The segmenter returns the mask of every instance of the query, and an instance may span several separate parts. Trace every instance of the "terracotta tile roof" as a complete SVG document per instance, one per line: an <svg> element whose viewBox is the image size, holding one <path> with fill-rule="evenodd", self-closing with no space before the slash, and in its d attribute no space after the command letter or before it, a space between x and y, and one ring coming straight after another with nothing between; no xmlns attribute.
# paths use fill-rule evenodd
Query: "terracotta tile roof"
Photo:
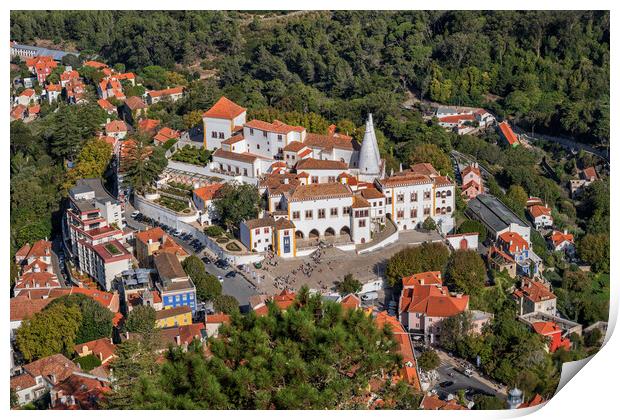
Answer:
<svg viewBox="0 0 620 420"><path fill-rule="evenodd" d="M517 137L510 126L507 121L504 121L500 123L499 122L498 126L500 130L504 137L511 146L515 144L518 144L518 139Z"/></svg>
<svg viewBox="0 0 620 420"><path fill-rule="evenodd" d="M523 283L520 288L514 291L513 295L517 297L524 297L528 299L533 302L539 302L549 300L556 299L556 297L546 286L539 282L531 279L524 279Z"/></svg>
<svg viewBox="0 0 620 420"><path fill-rule="evenodd" d="M425 175L431 177L438 176L439 174L433 166L429 163L417 163L410 166L410 171L411 173L421 175Z"/></svg>
<svg viewBox="0 0 620 420"><path fill-rule="evenodd" d="M160 124L160 120L152 119L141 119L138 123L138 129L145 132L152 134L156 132L155 131Z"/></svg>
<svg viewBox="0 0 620 420"><path fill-rule="evenodd" d="M343 298L340 302L341 306L345 308L346 309L356 309L360 307L361 305L361 300L354 294L349 294Z"/></svg>
<svg viewBox="0 0 620 420"><path fill-rule="evenodd" d="M304 150L299 153L298 156L299 159L303 158L311 154L312 154L312 150L308 149L306 150Z"/></svg>
<svg viewBox="0 0 620 420"><path fill-rule="evenodd" d="M115 111L116 109L116 107L110 103L110 102L105 99L99 99L97 102L99 106L103 109L107 111Z"/></svg>
<svg viewBox="0 0 620 420"><path fill-rule="evenodd" d="M214 314L208 315L206 317L205 323L208 324L215 324L230 323L231 318L230 315L222 313L218 313Z"/></svg>
<svg viewBox="0 0 620 420"><path fill-rule="evenodd" d="M52 300L46 299L32 299L20 294L19 296L10 299L10 321L20 321L32 318L33 315L43 310Z"/></svg>
<svg viewBox="0 0 620 420"><path fill-rule="evenodd" d="M283 148L283 151L288 152L298 152L308 146L298 141L293 141L289 143Z"/></svg>
<svg viewBox="0 0 620 420"><path fill-rule="evenodd" d="M541 335L548 335L557 333L562 331L555 322L545 321L540 321L532 323L532 327L535 331L537 333Z"/></svg>
<svg viewBox="0 0 620 420"><path fill-rule="evenodd" d="M27 259L34 258L41 258L51 256L52 252L52 242L44 240L37 240L31 247L28 243L18 250L16 256L23 256Z"/></svg>
<svg viewBox="0 0 620 420"><path fill-rule="evenodd" d="M28 109L28 114L30 115L34 115L39 113L41 108L39 104L31 106Z"/></svg>
<svg viewBox="0 0 620 420"><path fill-rule="evenodd" d="M402 278L402 282L404 287L411 287L429 285L442 285L441 275L441 271L430 271L416 274Z"/></svg>
<svg viewBox="0 0 620 420"><path fill-rule="evenodd" d="M31 263L23 267L22 272L23 273L34 271L37 269L40 271L50 271L46 269L51 266L38 258Z"/></svg>
<svg viewBox="0 0 620 420"><path fill-rule="evenodd" d="M172 128L166 127L162 127L157 133L154 137L154 140L160 143L164 143L169 140L173 139L177 139L181 136L180 135L179 131L171 129Z"/></svg>
<svg viewBox="0 0 620 420"><path fill-rule="evenodd" d="M60 287L60 283L56 275L52 273L46 272L27 272L22 275L17 281L15 285L15 289L40 288L49 288Z"/></svg>
<svg viewBox="0 0 620 420"><path fill-rule="evenodd" d="M86 66L98 69L108 68L107 64L100 62L91 60L83 63L83 66Z"/></svg>
<svg viewBox="0 0 620 420"><path fill-rule="evenodd" d="M533 205L528 208L529 213L533 216L531 217L537 218L543 216L551 216L551 209L548 207L540 205Z"/></svg>
<svg viewBox="0 0 620 420"><path fill-rule="evenodd" d="M15 257L20 257L25 258L27 257L29 252L30 252L31 247L29 243L27 243L21 247L15 254Z"/></svg>
<svg viewBox="0 0 620 420"><path fill-rule="evenodd" d="M173 95L178 94L182 94L184 90L185 89L181 86L177 86L177 87L168 88L163 90L152 90L147 93L149 96L154 97Z"/></svg>
<svg viewBox="0 0 620 420"><path fill-rule="evenodd" d="M171 253L177 256L187 256L188 254L172 237L167 234L159 227L152 228L143 231L135 233L136 240L147 246L149 239L153 242L159 243L159 249L153 253L155 255L159 253Z"/></svg>
<svg viewBox="0 0 620 420"><path fill-rule="evenodd" d="M384 194L377 189L373 187L374 188L369 188L361 189L360 192L363 197L369 200L376 199L380 199L385 198Z"/></svg>
<svg viewBox="0 0 620 420"><path fill-rule="evenodd" d="M237 134L221 142L221 144L230 145L237 143L244 140L245 139L243 135L244 134Z"/></svg>
<svg viewBox="0 0 620 420"><path fill-rule="evenodd" d="M426 394L423 398L419 408L426 410L467 410L467 408L458 404L455 400L445 401L441 400L438 396L430 394Z"/></svg>
<svg viewBox="0 0 620 420"><path fill-rule="evenodd" d="M539 394L537 393L529 402L525 402L521 404L518 408L524 408L533 407L538 405L544 402L544 401L543 397Z"/></svg>
<svg viewBox="0 0 620 420"><path fill-rule="evenodd" d="M433 182L428 176L424 175L417 174L409 172L401 175L396 175L386 178L379 180L379 183L384 187L388 188L395 187L413 185L430 184Z"/></svg>
<svg viewBox="0 0 620 420"><path fill-rule="evenodd" d="M121 120L113 120L106 124L105 128L106 132L106 133L110 133L127 132L128 128L125 122Z"/></svg>
<svg viewBox="0 0 620 420"><path fill-rule="evenodd" d="M46 90L49 92L61 92L62 90L62 89L61 85L57 84L49 84L46 86Z"/></svg>
<svg viewBox="0 0 620 420"><path fill-rule="evenodd" d="M460 115L455 115L447 116L439 118L439 121L442 122L452 124L457 124L461 122L462 121L475 121L475 116L472 114L458 114Z"/></svg>
<svg viewBox="0 0 620 420"><path fill-rule="evenodd" d="M74 349L78 354L82 354L86 353L90 351L102 361L105 361L111 357L115 355L116 350L116 346L112 343L110 338L99 338L101 339L94 340L84 343L75 345Z"/></svg>
<svg viewBox="0 0 620 420"><path fill-rule="evenodd" d="M126 99L125 103L130 110L145 109L147 108L147 105L143 102L141 98L137 96L133 96Z"/></svg>
<svg viewBox="0 0 620 420"><path fill-rule="evenodd" d="M111 392L111 387L109 381L83 373L74 373L53 388L53 392L56 394L57 398L54 402L53 409L72 409L90 410L100 408L100 404L105 398L105 394ZM73 400L66 400L61 397L73 396Z"/></svg>
<svg viewBox="0 0 620 420"><path fill-rule="evenodd" d="M295 292L291 292L286 289L284 289L281 293L273 297L271 300L279 309L284 311L294 303L296 296ZM260 316L268 314L268 308L266 303L261 303L253 308L256 314Z"/></svg>
<svg viewBox="0 0 620 420"><path fill-rule="evenodd" d="M467 167L463 169L462 174L462 176L463 178L470 173L470 172L475 174L479 177L481 177L481 172L479 167L471 165L468 165Z"/></svg>
<svg viewBox="0 0 620 420"><path fill-rule="evenodd" d="M291 195L290 201L301 201L322 199L351 197L352 193L349 187L340 183L322 183L320 184L316 184L298 185Z"/></svg>
<svg viewBox="0 0 620 420"><path fill-rule="evenodd" d="M19 119L23 118L25 111L26 113L26 107L23 105L19 104L13 108L10 113L10 116L15 119Z"/></svg>
<svg viewBox="0 0 620 420"><path fill-rule="evenodd" d="M565 233L560 231L553 231L550 237L555 248L565 241L572 243L574 243L574 235L569 233Z"/></svg>
<svg viewBox="0 0 620 420"><path fill-rule="evenodd" d="M259 159L259 156L248 153L237 153L226 151L222 149L218 149L213 153L213 157L216 157L235 161L239 161L247 163L252 163L258 159Z"/></svg>
<svg viewBox="0 0 620 420"><path fill-rule="evenodd" d="M323 160L311 158L307 158L298 162L295 167L297 171L302 170L344 170L348 169L348 165L344 162L332 160Z"/></svg>
<svg viewBox="0 0 620 420"><path fill-rule="evenodd" d="M305 128L301 126L296 126L288 125L278 120L274 120L272 124L264 121L254 119L243 125L249 128L270 132L281 134L286 134L293 131L297 132L301 132L305 131Z"/></svg>
<svg viewBox="0 0 620 420"><path fill-rule="evenodd" d="M492 246L490 249L490 254L491 258L496 258L494 257L498 256L504 260L509 263L513 263L515 262L513 258L508 254L499 248Z"/></svg>
<svg viewBox="0 0 620 420"><path fill-rule="evenodd" d="M446 176L437 176L433 179L435 186L447 186L454 185L454 183L451 179Z"/></svg>
<svg viewBox="0 0 620 420"><path fill-rule="evenodd" d="M70 71L64 71L60 76L60 80L63 81L68 81L74 79L76 79L80 77L79 72L76 70L72 70Z"/></svg>
<svg viewBox="0 0 620 420"><path fill-rule="evenodd" d="M436 285L424 285L415 287L403 289L400 301L400 312L421 313L431 317L448 317L456 315L467 309L469 301L469 296L465 295L452 296L446 286Z"/></svg>
<svg viewBox="0 0 620 420"><path fill-rule="evenodd" d="M161 339L165 349L170 344L177 345L176 337L179 337L180 345L185 345L191 343L196 338L202 338L202 330L204 330L204 324L198 323L177 327L168 328L160 330Z"/></svg>
<svg viewBox="0 0 620 420"><path fill-rule="evenodd" d="M227 98L222 96L210 109L203 114L203 117L232 120L241 114L246 111L246 109L238 105Z"/></svg>
<svg viewBox="0 0 620 420"><path fill-rule="evenodd" d="M189 306L181 306L177 307L164 309L156 311L156 320L161 320L167 318L189 313L191 314L192 310Z"/></svg>
<svg viewBox="0 0 620 420"><path fill-rule="evenodd" d="M349 136L337 133L330 135L325 135L313 133L307 133L304 140L305 145L321 149L332 149L334 148L344 150L358 150L360 145Z"/></svg>
<svg viewBox="0 0 620 420"><path fill-rule="evenodd" d="M193 190L194 194L205 202L212 200L220 189L224 184L218 183L214 184L210 184Z"/></svg>
<svg viewBox="0 0 620 420"><path fill-rule="evenodd" d="M34 89L29 88L22 91L22 92L19 96L31 97L35 95L35 93Z"/></svg>
<svg viewBox="0 0 620 420"><path fill-rule="evenodd" d="M584 178L589 179L595 179L597 178L597 174L595 168L593 167L588 167L583 170L583 174Z"/></svg>
<svg viewBox="0 0 620 420"><path fill-rule="evenodd" d="M61 354L56 354L32 362L23 366L24 370L34 377L41 376L45 378L49 381L52 381L51 375L55 375L55 383L61 382L71 375L72 373L81 371L76 364Z"/></svg>
<svg viewBox="0 0 620 420"><path fill-rule="evenodd" d="M34 387L37 385L36 381L34 377L27 373L23 373L10 379L10 388L16 391L18 391Z"/></svg>
<svg viewBox="0 0 620 420"><path fill-rule="evenodd" d="M519 234L515 232L505 232L499 235L499 240L507 247L509 252L513 254L525 250L529 249L529 245L527 241Z"/></svg>
<svg viewBox="0 0 620 420"><path fill-rule="evenodd" d="M371 207L370 203L362 196L357 194L353 196L353 199L352 208L367 208Z"/></svg>
<svg viewBox="0 0 620 420"><path fill-rule="evenodd" d="M61 296L75 294L80 294L85 295L96 301L106 308L111 310L115 303L115 294L98 290L88 289L87 288L71 287L72 288L60 289L53 289L50 291L49 298L53 299Z"/></svg>

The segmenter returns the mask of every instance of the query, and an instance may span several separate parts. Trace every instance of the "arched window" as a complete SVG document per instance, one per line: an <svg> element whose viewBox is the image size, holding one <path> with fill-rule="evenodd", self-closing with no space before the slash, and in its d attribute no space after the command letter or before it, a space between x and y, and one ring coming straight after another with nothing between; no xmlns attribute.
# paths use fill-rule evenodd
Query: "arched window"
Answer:
<svg viewBox="0 0 620 420"><path fill-rule="evenodd" d="M452 195L451 189L450 191L449 189L446 193L446 196L449 197Z"/></svg>

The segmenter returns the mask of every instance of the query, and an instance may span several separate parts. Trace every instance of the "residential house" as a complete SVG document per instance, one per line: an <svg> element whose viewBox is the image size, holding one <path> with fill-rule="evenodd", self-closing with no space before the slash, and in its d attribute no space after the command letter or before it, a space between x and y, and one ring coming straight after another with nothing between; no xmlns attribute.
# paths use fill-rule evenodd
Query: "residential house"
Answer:
<svg viewBox="0 0 620 420"><path fill-rule="evenodd" d="M536 275L542 268L542 260L534 252L531 248L530 243L523 238L519 233L507 231L499 235L498 240L499 247L513 258L517 264L518 274L522 274L528 276Z"/></svg>
<svg viewBox="0 0 620 420"><path fill-rule="evenodd" d="M210 109L203 114L204 148L210 150L220 149L222 141L230 138L233 134L241 131L246 121L246 109L238 105L225 97L221 97Z"/></svg>
<svg viewBox="0 0 620 420"><path fill-rule="evenodd" d="M219 190L224 184L220 183L210 184L193 190L192 197L194 205L199 213L198 221L202 224L211 225L217 217L216 210L213 204L213 200Z"/></svg>
<svg viewBox="0 0 620 420"><path fill-rule="evenodd" d="M126 99L122 105L119 110L119 114L128 124L133 125L142 117L146 114L147 106L140 97L136 96L131 96Z"/></svg>
<svg viewBox="0 0 620 420"><path fill-rule="evenodd" d="M26 107L35 103L39 101L40 97L36 93L34 89L26 89L16 96L14 102L15 105L22 105Z"/></svg>
<svg viewBox="0 0 620 420"><path fill-rule="evenodd" d="M551 214L551 209L545 205L532 205L527 208L528 215L530 219L533 223L536 229L539 229L553 226L553 218Z"/></svg>
<svg viewBox="0 0 620 420"><path fill-rule="evenodd" d="M149 136L153 136L156 134L157 130L160 125L160 120L144 118L140 118L138 122L137 127L140 132L148 134Z"/></svg>
<svg viewBox="0 0 620 420"><path fill-rule="evenodd" d="M203 344L207 336L204 323L196 323L187 325L162 329L160 332L161 341L158 343L159 351L166 351L170 345L180 347L186 351L191 343L196 340Z"/></svg>
<svg viewBox="0 0 620 420"><path fill-rule="evenodd" d="M570 189L572 198L577 198L581 195L585 188L595 181L599 179L598 175L594 167L588 167L579 172L579 178L570 180Z"/></svg>
<svg viewBox="0 0 620 420"><path fill-rule="evenodd" d="M181 86L169 88L162 90L152 90L147 92L146 95L147 103L150 105L155 104L162 100L168 100L172 102L176 102L183 97L184 88Z"/></svg>
<svg viewBox="0 0 620 420"><path fill-rule="evenodd" d="M113 137L118 140L121 140L126 138L128 131L127 125L124 121L120 120L113 120L107 122L105 126L105 132L107 136Z"/></svg>
<svg viewBox="0 0 620 420"><path fill-rule="evenodd" d="M460 405L456 399L444 400L441 399L436 395L428 393L424 395L420 405L420 409L425 410L468 410L468 408Z"/></svg>
<svg viewBox="0 0 620 420"><path fill-rule="evenodd" d="M14 389L18 397L19 404L23 405L36 400L43 396L46 392L69 377L72 373L80 371L79 367L73 362L60 354L56 354L51 356L45 357L27 364L23 366L23 373L15 377L11 378L11 388Z"/></svg>
<svg viewBox="0 0 620 420"><path fill-rule="evenodd" d="M180 136L180 132L176 130L171 129L167 127L163 127L156 133L154 137L154 141L158 144L163 145L167 142L171 140L179 140Z"/></svg>
<svg viewBox="0 0 620 420"><path fill-rule="evenodd" d="M277 295L272 298L259 303L252 307L257 316L264 316L269 313L269 309L268 305L271 303L281 311L285 311L294 303L296 298L296 293L292 292L285 288L281 293Z"/></svg>
<svg viewBox="0 0 620 420"><path fill-rule="evenodd" d="M445 318L457 315L468 309L469 303L469 296L458 293L451 293L446 286L442 286L441 275L437 272L427 272L404 278L399 305L399 311L401 323L408 331L421 332L433 342L437 335L441 334L441 323Z"/></svg>
<svg viewBox="0 0 620 420"><path fill-rule="evenodd" d="M90 410L103 408L102 404L105 400L106 394L112 392L112 386L109 378L94 375L82 372L75 372L52 388L50 394L51 407L55 410Z"/></svg>
<svg viewBox="0 0 620 420"><path fill-rule="evenodd" d="M141 266L145 268L153 266L153 256L159 253L171 253L181 262L190 255L168 234L166 234L161 227L155 227L135 234L135 242L136 256Z"/></svg>
<svg viewBox="0 0 620 420"><path fill-rule="evenodd" d="M56 101L57 101L60 96L62 92L62 86L58 84L48 84L45 89L45 95L47 99L49 104L51 104Z"/></svg>
<svg viewBox="0 0 620 420"><path fill-rule="evenodd" d="M172 308L163 309L156 312L156 326L159 328L163 328L183 326L192 324L192 309L188 306L180 306Z"/></svg>
<svg viewBox="0 0 620 420"><path fill-rule="evenodd" d="M79 357L84 357L89 355L93 355L99 359L102 364L106 364L116 357L116 347L113 343L111 338L104 338L106 337L80 344L75 345L74 348Z"/></svg>
<svg viewBox="0 0 620 420"><path fill-rule="evenodd" d="M25 119L27 115L27 110L26 106L19 104L10 110L10 121L21 120Z"/></svg>
<svg viewBox="0 0 620 420"><path fill-rule="evenodd" d="M572 256L574 255L575 251L574 234L568 233L565 229L563 232L555 230L549 236L550 247L554 251L564 251L567 255Z"/></svg>
<svg viewBox="0 0 620 420"><path fill-rule="evenodd" d="M289 220L283 218L275 219L271 217L246 220L240 224L240 240L246 248L258 252L266 252L271 251L282 257L289 257L294 256L296 250L295 237L295 224Z"/></svg>
<svg viewBox="0 0 620 420"><path fill-rule="evenodd" d="M461 171L462 185L461 189L463 195L466 200L472 199L484 192L483 181L478 163L474 163L464 168L462 172Z"/></svg>
<svg viewBox="0 0 620 420"><path fill-rule="evenodd" d="M97 104L105 111L110 115L114 115L117 114L117 110L116 106L112 105L108 100L104 99L99 99L98 101L97 99Z"/></svg>
<svg viewBox="0 0 620 420"><path fill-rule="evenodd" d="M546 314L551 316L555 316L557 311L556 307L557 299L556 297L547 286L540 282L529 278L523 278L520 287L513 292L513 297L517 303L519 316L531 313L538 312Z"/></svg>
<svg viewBox="0 0 620 420"><path fill-rule="evenodd" d="M177 257L173 253L163 252L154 256L154 264L159 276L159 281L156 286L162 298L164 309L169 308L174 308L182 306L189 306L194 312L197 308L196 295L196 289L193 282L183 269Z"/></svg>
<svg viewBox="0 0 620 420"><path fill-rule="evenodd" d="M79 72L75 70L67 68L66 68L64 72L60 74L60 84L62 88L65 88L67 84L73 81L78 81L80 78Z"/></svg>
<svg viewBox="0 0 620 420"><path fill-rule="evenodd" d="M215 314L206 315L205 320L205 326L207 337L217 337L219 332L219 328L224 324L229 324L231 319L230 315L222 313L217 313Z"/></svg>
<svg viewBox="0 0 620 420"><path fill-rule="evenodd" d="M569 338L563 335L563 331L555 322L545 321L540 321L532 323L533 330L538 334L544 337L547 341L547 349L551 354L561 348L567 351L571 350L571 342Z"/></svg>
<svg viewBox="0 0 620 420"><path fill-rule="evenodd" d="M487 261L490 268L499 272L506 270L507 274L512 278L515 278L517 274L517 265L514 259L500 248L493 245L488 248Z"/></svg>

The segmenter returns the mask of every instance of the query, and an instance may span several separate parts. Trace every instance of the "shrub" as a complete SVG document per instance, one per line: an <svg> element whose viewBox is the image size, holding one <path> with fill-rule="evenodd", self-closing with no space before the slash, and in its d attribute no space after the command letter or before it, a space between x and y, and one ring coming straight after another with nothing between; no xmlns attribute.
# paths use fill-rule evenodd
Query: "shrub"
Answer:
<svg viewBox="0 0 620 420"><path fill-rule="evenodd" d="M79 364L80 368L85 371L89 371L99 366L101 366L101 362L95 355L91 354L81 357L77 357L74 361L75 363Z"/></svg>
<svg viewBox="0 0 620 420"><path fill-rule="evenodd" d="M206 234L210 237L215 238L220 236L224 234L224 230L219 226L215 225L211 225L204 229L205 234Z"/></svg>
<svg viewBox="0 0 620 420"><path fill-rule="evenodd" d="M237 243L235 242L231 242L226 245L226 248L228 251L237 252L241 251L241 249Z"/></svg>

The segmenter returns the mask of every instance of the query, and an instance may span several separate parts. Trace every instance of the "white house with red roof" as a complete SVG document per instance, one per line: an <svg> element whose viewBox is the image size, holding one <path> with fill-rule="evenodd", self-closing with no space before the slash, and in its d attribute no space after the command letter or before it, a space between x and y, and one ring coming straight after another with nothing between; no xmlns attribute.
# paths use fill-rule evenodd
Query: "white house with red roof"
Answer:
<svg viewBox="0 0 620 420"><path fill-rule="evenodd" d="M126 138L128 131L128 127L126 123L122 120L115 120L109 121L109 119L105 126L105 131L106 135L113 137L118 140L121 140Z"/></svg>
<svg viewBox="0 0 620 420"><path fill-rule="evenodd" d="M24 90L18 95L15 97L14 102L15 105L19 105L28 106L38 102L40 98L40 96L36 94L35 90L30 88Z"/></svg>
<svg viewBox="0 0 620 420"><path fill-rule="evenodd" d="M477 162L474 163L464 168L461 172L462 183L461 190L463 195L466 200L472 199L484 192L483 181L480 169Z"/></svg>
<svg viewBox="0 0 620 420"><path fill-rule="evenodd" d="M549 236L548 241L549 239L550 246L553 251L559 251L564 252L570 256L574 255L575 251L574 235L570 233L566 230L562 231L554 230Z"/></svg>
<svg viewBox="0 0 620 420"><path fill-rule="evenodd" d="M527 213L530 219L533 223L536 229L539 229L553 226L553 218L551 214L551 208L545 205L540 205L536 204L528 207L527 209Z"/></svg>
<svg viewBox="0 0 620 420"><path fill-rule="evenodd" d="M222 141L232 137L233 133L236 133L242 130L243 125L246 121L246 109L240 106L223 96L207 111L203 115L203 122L204 144L205 149L212 150L220 148Z"/></svg>
<svg viewBox="0 0 620 420"><path fill-rule="evenodd" d="M184 93L184 89L181 85L176 87L168 88L161 90L152 90L147 92L146 95L147 103L150 105L155 104L162 100L168 100L172 102L175 102L182 98Z"/></svg>
<svg viewBox="0 0 620 420"><path fill-rule="evenodd" d="M531 248L530 243L526 240L517 232L508 231L498 235L498 245L502 250L513 258L518 267L519 273L528 276L536 275L542 268L542 260L534 252Z"/></svg>
<svg viewBox="0 0 620 420"><path fill-rule="evenodd" d="M571 195L573 198L577 197L582 193L584 189L599 178L595 168L593 167L588 167L579 172L579 175L577 179L570 179L570 185Z"/></svg>
<svg viewBox="0 0 620 420"><path fill-rule="evenodd" d="M48 84L45 89L45 96L47 99L49 104L50 104L58 100L62 92L62 86L58 84Z"/></svg>
<svg viewBox="0 0 620 420"><path fill-rule="evenodd" d="M215 208L213 204L213 200L216 194L223 185L220 182L215 184L210 184L193 190L192 195L194 205L199 213L198 220L201 224L211 225L217 216Z"/></svg>

